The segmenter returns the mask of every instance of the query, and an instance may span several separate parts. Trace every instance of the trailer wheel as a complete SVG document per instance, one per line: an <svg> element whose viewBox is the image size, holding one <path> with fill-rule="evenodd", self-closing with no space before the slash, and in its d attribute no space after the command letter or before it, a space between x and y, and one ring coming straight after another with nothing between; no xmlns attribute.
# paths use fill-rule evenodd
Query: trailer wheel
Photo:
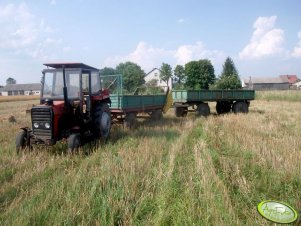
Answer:
<svg viewBox="0 0 301 226"><path fill-rule="evenodd" d="M186 117L187 116L188 108L186 107L175 107L175 113L176 117Z"/></svg>
<svg viewBox="0 0 301 226"><path fill-rule="evenodd" d="M16 150L17 154L21 153L19 152L25 149L26 148L27 140L28 139L27 136L27 132L23 130L20 132L19 133L16 138L15 145L16 143Z"/></svg>
<svg viewBox="0 0 301 226"><path fill-rule="evenodd" d="M248 113L248 104L244 102L235 102L233 105L233 112L236 113Z"/></svg>
<svg viewBox="0 0 301 226"><path fill-rule="evenodd" d="M216 104L216 110L218 114L228 113L230 112L232 107L232 103L227 101L218 101Z"/></svg>
<svg viewBox="0 0 301 226"><path fill-rule="evenodd" d="M163 114L161 109L156 109L158 110L154 110L151 114L151 119L156 121L162 119L163 118Z"/></svg>
<svg viewBox="0 0 301 226"><path fill-rule="evenodd" d="M210 109L208 103L202 103L198 105L196 111L196 116L202 116L207 117L210 113Z"/></svg>
<svg viewBox="0 0 301 226"><path fill-rule="evenodd" d="M109 136L111 128L111 113L108 104L101 104L97 106L94 111L94 116L93 123L95 127L94 129L95 134L97 137L98 138L102 138L106 140Z"/></svg>
<svg viewBox="0 0 301 226"><path fill-rule="evenodd" d="M79 133L74 133L76 134L71 134L68 139L68 152L71 153L72 153L78 150L78 149L81 145L81 137Z"/></svg>
<svg viewBox="0 0 301 226"><path fill-rule="evenodd" d="M127 128L132 128L136 125L137 121L137 118L135 113L131 112L132 113L127 113L124 120L124 126Z"/></svg>

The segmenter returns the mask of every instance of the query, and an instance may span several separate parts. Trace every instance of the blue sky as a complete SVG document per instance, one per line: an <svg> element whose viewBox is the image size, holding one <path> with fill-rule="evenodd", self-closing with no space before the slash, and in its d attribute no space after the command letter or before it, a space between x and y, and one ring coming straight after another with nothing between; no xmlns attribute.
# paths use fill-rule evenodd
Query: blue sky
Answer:
<svg viewBox="0 0 301 226"><path fill-rule="evenodd" d="M114 67L121 62L132 61L139 64L145 72L160 66L164 62L174 66L178 64L183 65L191 60L210 59L214 66L216 75L220 74L224 61L228 55L233 59L241 77L258 76L276 76L282 74L296 74L301 78L301 0L257 0L251 1L195 0L178 1L164 0L143 1L133 0L124 1L108 0L72 0L11 1L0 0L0 84L4 85L6 80L9 76L15 78L18 83L39 82L44 63L51 62L82 62L98 68L109 67Z"/></svg>

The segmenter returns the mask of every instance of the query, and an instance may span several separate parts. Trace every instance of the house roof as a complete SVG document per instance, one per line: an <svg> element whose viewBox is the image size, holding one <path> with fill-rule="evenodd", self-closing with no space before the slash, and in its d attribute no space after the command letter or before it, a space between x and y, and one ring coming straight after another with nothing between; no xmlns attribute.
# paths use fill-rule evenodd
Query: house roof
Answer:
<svg viewBox="0 0 301 226"><path fill-rule="evenodd" d="M295 75L280 75L281 78L287 78L290 84L296 83L298 79L299 78Z"/></svg>
<svg viewBox="0 0 301 226"><path fill-rule="evenodd" d="M146 77L151 74L155 71L156 71L156 70L160 72L160 69L156 68L153 68L152 70L147 73L146 73L144 77Z"/></svg>
<svg viewBox="0 0 301 226"><path fill-rule="evenodd" d="M30 84L9 84L4 87L2 91L23 91L40 90L41 88L41 84L39 83L32 83Z"/></svg>
<svg viewBox="0 0 301 226"><path fill-rule="evenodd" d="M245 84L249 84L250 78L251 78L252 83L255 84L272 84L270 83L279 84L288 84L289 82L288 78L286 77L279 77L281 76L277 77L252 77L252 76L248 78L244 78L244 82Z"/></svg>

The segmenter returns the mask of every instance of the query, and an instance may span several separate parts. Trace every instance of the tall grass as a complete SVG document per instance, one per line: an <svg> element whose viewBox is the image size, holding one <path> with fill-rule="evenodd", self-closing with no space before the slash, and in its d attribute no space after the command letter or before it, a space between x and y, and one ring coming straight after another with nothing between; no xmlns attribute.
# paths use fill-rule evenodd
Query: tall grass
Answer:
<svg viewBox="0 0 301 226"><path fill-rule="evenodd" d="M147 120L139 121L138 126L135 130L128 130L114 125L109 143L104 144L94 143L86 145L75 155L65 155L66 144L61 143L51 148L36 148L31 152L17 156L14 149L14 138L20 126L30 124L30 118L25 113L26 106L37 101L0 103L0 115L14 114L18 123L0 122L0 225L154 225L265 225L269 223L257 214L256 205L263 199L274 199L287 202L297 209L301 209L301 181L300 156L301 144L300 138L301 120L300 116L301 102L256 100L251 103L249 115L231 114L197 119L190 113L187 118L175 118L170 111L161 122L152 122Z"/></svg>
<svg viewBox="0 0 301 226"><path fill-rule="evenodd" d="M260 100L264 100L271 101L271 100L276 101L285 101L296 102L300 102L301 100L301 90L276 90L274 91L256 91L256 99Z"/></svg>

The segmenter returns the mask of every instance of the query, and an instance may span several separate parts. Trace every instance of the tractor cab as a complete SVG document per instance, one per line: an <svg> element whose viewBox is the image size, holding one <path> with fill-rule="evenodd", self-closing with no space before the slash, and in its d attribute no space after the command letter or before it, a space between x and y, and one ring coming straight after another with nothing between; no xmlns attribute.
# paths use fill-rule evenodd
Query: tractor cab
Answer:
<svg viewBox="0 0 301 226"><path fill-rule="evenodd" d="M109 134L111 126L111 118L108 104L110 104L109 91L103 90L100 78L99 70L95 68L82 63L52 63L48 64L43 64L48 67L42 71L43 76L41 81L42 85L41 92L40 105L35 106L31 109L32 129L23 127L21 132L16 139L16 147L18 151L33 144L38 144L53 145L58 141L64 139L68 139L68 147L71 151L78 148L84 142L85 138L92 136L96 138L107 138Z"/></svg>

